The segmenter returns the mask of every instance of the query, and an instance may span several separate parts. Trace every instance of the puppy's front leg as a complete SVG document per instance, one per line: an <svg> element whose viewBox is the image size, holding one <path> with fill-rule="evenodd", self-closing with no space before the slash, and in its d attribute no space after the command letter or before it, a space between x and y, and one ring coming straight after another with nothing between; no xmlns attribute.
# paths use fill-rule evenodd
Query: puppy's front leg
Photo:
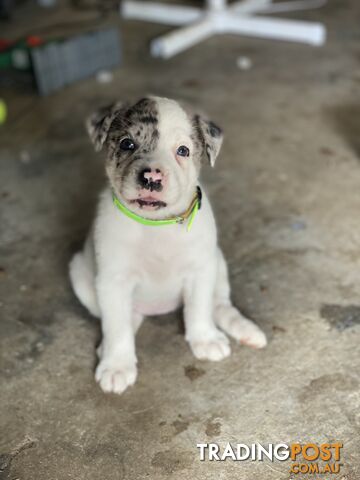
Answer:
<svg viewBox="0 0 360 480"><path fill-rule="evenodd" d="M213 317L213 301L216 273L216 262L210 262L202 269L194 272L187 280L184 287L184 316L186 333L185 338L189 343L194 356L200 359L218 361L230 355L230 348L228 338L221 331L216 328Z"/></svg>
<svg viewBox="0 0 360 480"><path fill-rule="evenodd" d="M133 287L128 280L108 275L100 274L97 280L97 292L102 318L102 329L103 337L101 346L99 350L100 361L96 369L95 378L104 392L122 393L129 386L134 384L137 376L135 345L135 335L132 320L132 297Z"/></svg>

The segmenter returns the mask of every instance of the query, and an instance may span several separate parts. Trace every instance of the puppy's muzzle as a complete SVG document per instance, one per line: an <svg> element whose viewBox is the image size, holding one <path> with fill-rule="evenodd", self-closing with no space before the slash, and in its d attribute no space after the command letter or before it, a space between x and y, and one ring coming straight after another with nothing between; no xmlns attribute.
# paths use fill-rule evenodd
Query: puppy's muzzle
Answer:
<svg viewBox="0 0 360 480"><path fill-rule="evenodd" d="M160 169L157 168L151 169L150 166L139 171L138 176L138 182L142 189L159 192L163 190L165 178L164 175Z"/></svg>

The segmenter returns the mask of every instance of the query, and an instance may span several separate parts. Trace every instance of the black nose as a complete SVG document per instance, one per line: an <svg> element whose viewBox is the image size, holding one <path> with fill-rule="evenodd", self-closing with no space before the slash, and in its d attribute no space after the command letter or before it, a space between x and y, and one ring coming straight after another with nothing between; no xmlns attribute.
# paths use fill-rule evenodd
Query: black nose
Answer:
<svg viewBox="0 0 360 480"><path fill-rule="evenodd" d="M138 174L138 182L142 188L152 191L160 191L163 189L162 180L162 175L161 171L157 169L153 170L149 168L143 168Z"/></svg>

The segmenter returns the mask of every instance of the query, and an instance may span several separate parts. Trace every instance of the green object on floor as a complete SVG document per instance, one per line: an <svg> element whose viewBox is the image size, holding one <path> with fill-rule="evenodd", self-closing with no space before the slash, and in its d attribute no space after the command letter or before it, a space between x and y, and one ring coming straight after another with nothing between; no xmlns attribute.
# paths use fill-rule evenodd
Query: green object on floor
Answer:
<svg viewBox="0 0 360 480"><path fill-rule="evenodd" d="M4 100L0 99L0 125L2 125L6 122L7 114L7 108L6 104Z"/></svg>

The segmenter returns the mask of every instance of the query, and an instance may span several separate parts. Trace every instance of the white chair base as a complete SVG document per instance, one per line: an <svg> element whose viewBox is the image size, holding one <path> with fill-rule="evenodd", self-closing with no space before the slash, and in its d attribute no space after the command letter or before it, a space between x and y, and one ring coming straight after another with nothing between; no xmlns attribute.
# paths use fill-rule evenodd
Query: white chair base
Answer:
<svg viewBox="0 0 360 480"><path fill-rule="evenodd" d="M124 18L129 18L164 24L184 27L162 36L152 41L150 49L152 55L156 57L169 58L215 34L236 34L271 39L305 43L319 47L325 43L326 31L323 24L296 20L278 19L266 16L258 16L259 12L264 14L314 8L318 8L324 5L327 0L292 0L275 4L270 0L245 0L228 5L226 0L206 0L206 9L173 5L169 5L153 2L143 1L123 0L121 8L121 13Z"/></svg>

